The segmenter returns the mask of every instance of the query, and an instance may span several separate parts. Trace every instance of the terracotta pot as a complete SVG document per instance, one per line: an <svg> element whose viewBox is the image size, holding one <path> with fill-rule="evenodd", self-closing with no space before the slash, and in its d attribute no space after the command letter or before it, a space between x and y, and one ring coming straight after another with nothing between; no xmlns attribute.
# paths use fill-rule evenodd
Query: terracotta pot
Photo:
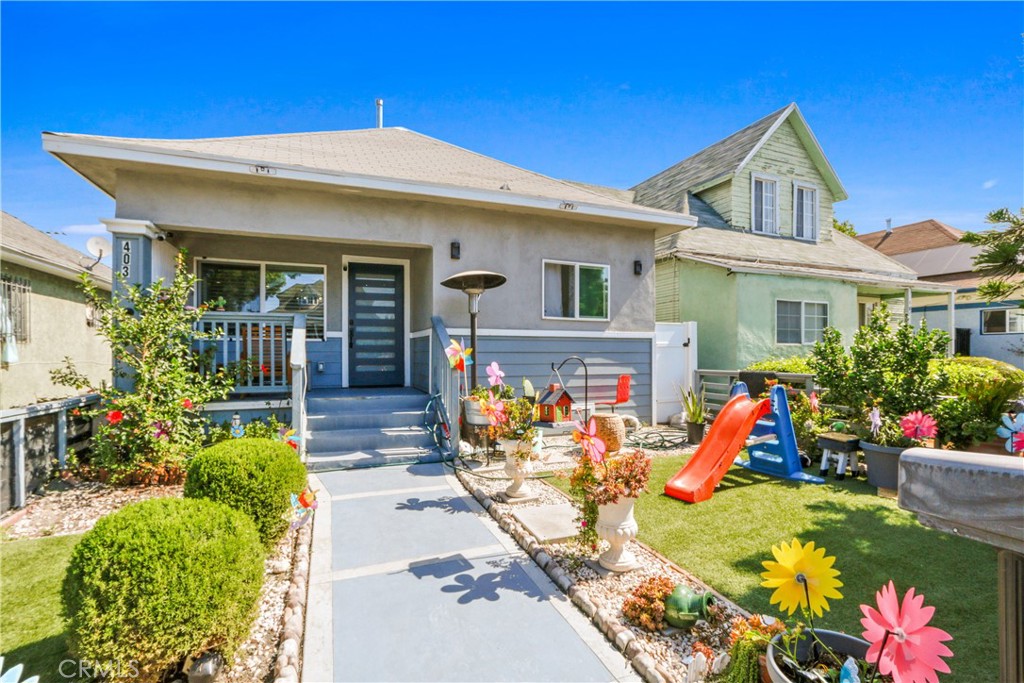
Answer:
<svg viewBox="0 0 1024 683"><path fill-rule="evenodd" d="M609 453L613 453L620 450L625 439L625 426L621 416L613 413L596 413L591 416L595 421L597 432L597 436L604 442Z"/></svg>

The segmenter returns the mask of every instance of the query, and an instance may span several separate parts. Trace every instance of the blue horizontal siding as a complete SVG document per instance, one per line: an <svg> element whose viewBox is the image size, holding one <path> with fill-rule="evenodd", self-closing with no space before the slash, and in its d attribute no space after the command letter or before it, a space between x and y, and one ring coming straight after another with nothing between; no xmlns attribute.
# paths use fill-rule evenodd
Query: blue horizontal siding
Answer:
<svg viewBox="0 0 1024 683"><path fill-rule="evenodd" d="M310 388L340 387L342 383L342 346L343 340L338 338L332 338L322 341L308 342L306 348L310 382ZM317 372L317 367L320 362L324 363L324 373Z"/></svg>
<svg viewBox="0 0 1024 683"><path fill-rule="evenodd" d="M411 382L413 387L418 389L427 393L431 393L429 373L430 336L424 336L411 339Z"/></svg>

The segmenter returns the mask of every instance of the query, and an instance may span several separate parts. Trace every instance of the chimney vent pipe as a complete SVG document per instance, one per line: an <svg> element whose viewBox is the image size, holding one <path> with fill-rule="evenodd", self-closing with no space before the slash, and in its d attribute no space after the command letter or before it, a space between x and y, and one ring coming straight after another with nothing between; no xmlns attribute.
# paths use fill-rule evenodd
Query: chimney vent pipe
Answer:
<svg viewBox="0 0 1024 683"><path fill-rule="evenodd" d="M383 128L383 108L384 100L380 98L376 98L376 126L378 129Z"/></svg>
<svg viewBox="0 0 1024 683"><path fill-rule="evenodd" d="M887 217L886 222L886 232L888 233L892 233L892 219Z"/></svg>

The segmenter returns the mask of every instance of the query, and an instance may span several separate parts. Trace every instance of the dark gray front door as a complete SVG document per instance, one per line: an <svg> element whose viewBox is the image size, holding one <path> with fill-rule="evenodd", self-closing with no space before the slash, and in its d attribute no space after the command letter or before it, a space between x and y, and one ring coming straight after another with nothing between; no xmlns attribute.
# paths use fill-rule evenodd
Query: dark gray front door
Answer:
<svg viewBox="0 0 1024 683"><path fill-rule="evenodd" d="M348 349L349 386L354 387L399 386L404 385L404 266L363 263L349 263L348 282Z"/></svg>

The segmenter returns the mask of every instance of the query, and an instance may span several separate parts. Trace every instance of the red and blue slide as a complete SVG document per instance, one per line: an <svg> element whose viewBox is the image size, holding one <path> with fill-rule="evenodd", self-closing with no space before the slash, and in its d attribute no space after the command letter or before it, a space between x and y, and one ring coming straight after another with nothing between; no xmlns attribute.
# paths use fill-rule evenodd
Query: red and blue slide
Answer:
<svg viewBox="0 0 1024 683"><path fill-rule="evenodd" d="M666 495L688 502L695 503L710 499L716 487L734 463L757 472L808 483L825 483L823 478L803 473L784 386L773 386L768 398L756 401L751 400L745 384L738 382L732 388L730 400L720 411L702 444L686 465L667 481L664 491ZM737 457L743 448L747 449L749 459L745 462Z"/></svg>

